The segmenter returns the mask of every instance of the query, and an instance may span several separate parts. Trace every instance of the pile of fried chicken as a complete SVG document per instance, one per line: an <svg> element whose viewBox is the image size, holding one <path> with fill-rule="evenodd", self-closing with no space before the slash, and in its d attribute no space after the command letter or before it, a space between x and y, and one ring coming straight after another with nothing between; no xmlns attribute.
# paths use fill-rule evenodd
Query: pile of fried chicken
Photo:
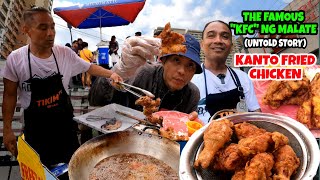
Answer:
<svg viewBox="0 0 320 180"><path fill-rule="evenodd" d="M273 109L278 109L282 105L300 105L299 109L297 113L297 120L305 125L309 128L320 128L320 75L318 72L311 82L305 75L302 80L273 81L270 84L263 99L263 103L270 106Z"/></svg>
<svg viewBox="0 0 320 180"><path fill-rule="evenodd" d="M269 132L252 124L244 122L235 125L227 119L212 122L204 132L204 148L200 153L193 166L197 169L201 168L222 171L234 172L231 180L263 179L267 180L268 179L280 180L289 179L296 171L300 165L300 161L292 148L288 145L289 141L288 137L278 132ZM234 131L239 143L230 143Z"/></svg>

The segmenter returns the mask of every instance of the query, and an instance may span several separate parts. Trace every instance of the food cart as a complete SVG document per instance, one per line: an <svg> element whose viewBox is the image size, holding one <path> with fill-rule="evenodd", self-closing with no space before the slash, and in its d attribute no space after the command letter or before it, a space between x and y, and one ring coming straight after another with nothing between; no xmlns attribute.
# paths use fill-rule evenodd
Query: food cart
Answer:
<svg viewBox="0 0 320 180"><path fill-rule="evenodd" d="M156 134L143 132L146 126L138 122L144 119L143 113L117 104L111 104L74 118L77 121L106 134L93 139L89 141L79 148L70 162L69 170L69 174L77 179L80 177L89 177L90 173L87 169L92 169L102 159L116 154L120 152L141 153L156 157L170 166L178 172L180 179L213 179L225 178L226 177L209 170L201 171L194 169L192 164L195 160L203 146L203 134L206 128L208 128L209 124L203 127L192 135L180 154L181 143L179 149L179 144L162 137ZM292 147L301 161L299 168L293 178L296 179L315 177L319 165L320 157L320 152L314 135L305 126L289 117L270 114L268 113L242 113L240 114L229 114L227 118L236 124L245 121L252 123L269 131L278 131L287 136ZM103 116L107 118L115 117L126 123L128 120L129 124L118 130L111 132L100 128L106 120L91 121L87 119L90 115ZM102 153L96 153L95 156L87 156L93 151ZM112 147L106 144L112 144ZM103 150L96 150L103 148ZM169 159L163 157L170 157Z"/></svg>

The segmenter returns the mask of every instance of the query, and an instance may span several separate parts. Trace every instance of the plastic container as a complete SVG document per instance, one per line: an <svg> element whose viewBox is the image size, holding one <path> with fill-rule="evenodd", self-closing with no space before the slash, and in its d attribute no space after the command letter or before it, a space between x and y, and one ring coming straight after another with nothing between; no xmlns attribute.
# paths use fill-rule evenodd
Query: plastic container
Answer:
<svg viewBox="0 0 320 180"><path fill-rule="evenodd" d="M99 46L98 49L98 63L99 65L103 65L104 64L109 65L109 48L106 46Z"/></svg>
<svg viewBox="0 0 320 180"><path fill-rule="evenodd" d="M198 122L194 121L187 121L186 124L188 129L188 133L189 137L196 131L203 127L203 125Z"/></svg>

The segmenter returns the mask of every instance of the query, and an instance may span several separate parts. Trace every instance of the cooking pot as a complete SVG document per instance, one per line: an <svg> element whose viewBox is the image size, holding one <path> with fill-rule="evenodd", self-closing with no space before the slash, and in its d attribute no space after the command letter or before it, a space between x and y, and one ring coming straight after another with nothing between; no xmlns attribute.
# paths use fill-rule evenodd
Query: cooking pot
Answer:
<svg viewBox="0 0 320 180"><path fill-rule="evenodd" d="M88 180L90 172L91 172L97 163L106 158L117 154L126 153L137 153L151 156L157 159L162 161L173 169L178 175L180 153L179 155L179 144L175 142L157 135L150 134L130 128L128 130L120 132L116 132L108 134L104 134L88 141L79 147L73 155L69 163L69 167L68 171L70 180Z"/></svg>
<svg viewBox="0 0 320 180"><path fill-rule="evenodd" d="M257 126L258 127L263 128L270 132L277 131L285 135L289 138L289 144L295 152L300 160L300 164L296 174L291 177L293 179L312 179L316 174L320 160L320 151L316 140L311 132L302 124L288 117L264 113L241 113L217 119L217 121L226 118L233 122L235 124L243 122L248 122ZM230 174L223 173L219 173L215 171L202 169L197 171L193 166L195 160L203 148L203 136L205 129L211 124L209 123L193 134L186 145L181 155L180 162L179 176L182 180L205 179L230 179Z"/></svg>

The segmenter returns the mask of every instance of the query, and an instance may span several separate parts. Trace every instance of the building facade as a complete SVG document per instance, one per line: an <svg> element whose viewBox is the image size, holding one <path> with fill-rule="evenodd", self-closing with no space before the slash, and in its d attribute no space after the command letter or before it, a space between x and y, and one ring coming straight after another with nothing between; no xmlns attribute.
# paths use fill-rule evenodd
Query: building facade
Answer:
<svg viewBox="0 0 320 180"><path fill-rule="evenodd" d="M34 6L39 6L44 7L51 11L52 7L53 0L0 0L0 59L6 59L9 54L14 50L23 46L27 44L27 37L21 30L21 26L23 22L23 11Z"/></svg>
<svg viewBox="0 0 320 180"><path fill-rule="evenodd" d="M241 45L237 42L235 37L233 35L232 39L233 45L234 45L232 51L227 58L226 65L233 67L234 66L233 61L233 57L235 53L239 53L240 51ZM200 42L202 38L202 31L198 30L183 29L175 28L171 28L173 31L181 34L185 34L187 33L192 35L193 36ZM201 51L200 57L202 62L204 61L204 54L202 50ZM164 30L163 29L163 27L157 27L154 31L155 32Z"/></svg>

